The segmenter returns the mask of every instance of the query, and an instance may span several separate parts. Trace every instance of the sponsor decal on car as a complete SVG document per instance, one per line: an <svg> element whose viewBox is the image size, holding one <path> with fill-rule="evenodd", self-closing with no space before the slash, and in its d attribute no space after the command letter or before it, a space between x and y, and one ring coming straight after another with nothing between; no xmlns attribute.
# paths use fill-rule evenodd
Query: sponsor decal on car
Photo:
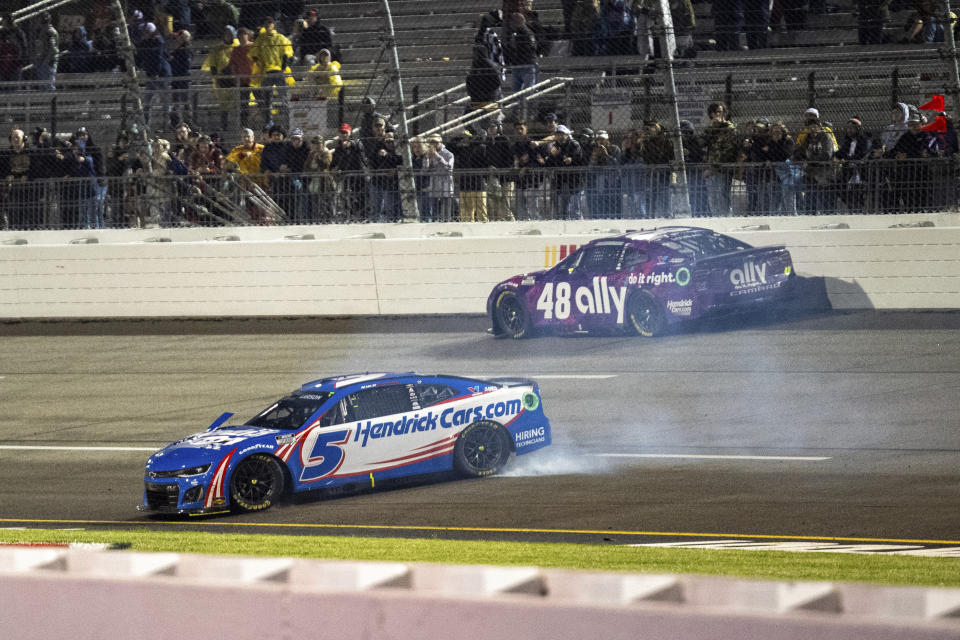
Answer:
<svg viewBox="0 0 960 640"><path fill-rule="evenodd" d="M416 413L405 415L395 421L374 422L370 420L357 422L353 437L354 443L362 440L361 447L366 447L370 439L378 439L436 430L438 426L443 429L467 425L480 420L506 417L518 415L523 411L522 400L514 399L458 409L450 406L441 412L428 411L424 414Z"/></svg>
<svg viewBox="0 0 960 640"><path fill-rule="evenodd" d="M552 319L564 320L569 318L574 305L581 314L608 315L615 309L618 324L623 322L627 286L613 287L608 286L606 276L593 276L592 287L580 286L574 291L569 282L551 283L546 283L537 302L536 310L543 311L545 321Z"/></svg>
<svg viewBox="0 0 960 640"><path fill-rule="evenodd" d="M517 449L544 442L546 437L546 430L543 426L519 431L515 436L515 445Z"/></svg>
<svg viewBox="0 0 960 640"><path fill-rule="evenodd" d="M208 433L206 432L195 434L175 443L205 449L216 450L238 444L248 439L276 432L272 429L250 428L246 429L232 429L228 432L216 432Z"/></svg>
<svg viewBox="0 0 960 640"><path fill-rule="evenodd" d="M683 316L690 316L692 311L692 299L686 299L682 300L671 300L667 301L666 306L668 311L676 315Z"/></svg>
<svg viewBox="0 0 960 640"><path fill-rule="evenodd" d="M752 260L744 261L742 269L732 269L729 276L731 283L736 288L750 288L766 284L766 275L767 264L763 263L758 265Z"/></svg>
<svg viewBox="0 0 960 640"><path fill-rule="evenodd" d="M630 284L659 286L660 284L675 283L676 281L674 274L667 272L658 272L660 273L642 274L632 273L627 277Z"/></svg>

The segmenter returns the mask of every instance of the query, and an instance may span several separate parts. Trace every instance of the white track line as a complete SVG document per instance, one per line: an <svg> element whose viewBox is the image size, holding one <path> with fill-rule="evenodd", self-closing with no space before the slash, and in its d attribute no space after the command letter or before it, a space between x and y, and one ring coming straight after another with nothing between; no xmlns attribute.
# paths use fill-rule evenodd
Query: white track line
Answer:
<svg viewBox="0 0 960 640"><path fill-rule="evenodd" d="M629 453L602 453L598 454L591 454L597 457L622 458L652 458L675 459L695 459L718 460L748 460L771 461L824 461L831 460L831 457L806 456L770 456L748 455L721 455L699 454L668 454L646 453L631 454Z"/></svg>
<svg viewBox="0 0 960 640"><path fill-rule="evenodd" d="M19 450L42 451L123 451L154 452L163 447L132 447L110 446L52 446L30 445L0 445L0 450Z"/></svg>

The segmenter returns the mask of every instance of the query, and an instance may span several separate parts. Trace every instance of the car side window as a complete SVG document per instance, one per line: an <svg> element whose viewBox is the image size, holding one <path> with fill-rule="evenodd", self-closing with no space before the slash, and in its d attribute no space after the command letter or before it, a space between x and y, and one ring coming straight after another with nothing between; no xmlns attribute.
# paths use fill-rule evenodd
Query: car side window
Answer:
<svg viewBox="0 0 960 640"><path fill-rule="evenodd" d="M584 249L577 271L588 274L597 274L615 271L619 262L623 249L623 244L603 244L597 245Z"/></svg>
<svg viewBox="0 0 960 640"><path fill-rule="evenodd" d="M427 407L448 400L457 396L456 390L448 385L436 384L419 384L414 386L415 391L421 408Z"/></svg>
<svg viewBox="0 0 960 640"><path fill-rule="evenodd" d="M649 261L649 256L646 251L631 246L627 248L622 259L621 270L629 270L644 264Z"/></svg>
<svg viewBox="0 0 960 640"><path fill-rule="evenodd" d="M344 402L342 400L326 411L320 419L319 426L324 427L341 424L347 421L344 416L343 406Z"/></svg>
<svg viewBox="0 0 960 640"><path fill-rule="evenodd" d="M346 397L346 404L347 416L350 421L357 421L371 419L393 414L409 412L414 408L409 385L399 384L363 390L357 392Z"/></svg>

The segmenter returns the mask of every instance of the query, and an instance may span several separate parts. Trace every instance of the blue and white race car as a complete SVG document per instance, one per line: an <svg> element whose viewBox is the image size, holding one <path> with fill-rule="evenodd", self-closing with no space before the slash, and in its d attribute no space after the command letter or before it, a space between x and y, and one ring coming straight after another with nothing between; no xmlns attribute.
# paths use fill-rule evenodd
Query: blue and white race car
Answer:
<svg viewBox="0 0 960 640"><path fill-rule="evenodd" d="M422 375L411 373L366 373L310 381L243 423L227 425L232 413L224 413L205 431L174 442L152 455L146 463L145 489L140 510L167 513L200 513L216 511L256 511L268 508L288 493L348 485L372 486L379 480L451 470L476 478L497 473L508 461L511 454L523 455L551 444L550 424L543 412L538 384L528 379L506 378L483 380L441 375Z"/></svg>

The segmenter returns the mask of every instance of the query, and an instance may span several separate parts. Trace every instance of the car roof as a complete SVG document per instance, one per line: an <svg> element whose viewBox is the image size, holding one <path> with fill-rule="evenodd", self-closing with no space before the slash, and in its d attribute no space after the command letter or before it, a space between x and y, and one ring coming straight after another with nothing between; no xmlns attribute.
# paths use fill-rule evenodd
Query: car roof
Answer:
<svg viewBox="0 0 960 640"><path fill-rule="evenodd" d="M407 381L412 378L419 379L441 379L449 381L459 380L464 381L483 382L472 378L434 374L419 374L413 371L406 372L369 372L349 374L324 378L311 381L304 384L300 387L299 391L313 391L332 392L350 388L373 386L384 383L393 383L399 381Z"/></svg>
<svg viewBox="0 0 960 640"><path fill-rule="evenodd" d="M658 227L648 230L628 231L621 237L628 240L645 240L660 241L670 239L680 239L688 237L694 237L706 235L716 235L715 231L706 228L690 226L675 225L671 226Z"/></svg>

